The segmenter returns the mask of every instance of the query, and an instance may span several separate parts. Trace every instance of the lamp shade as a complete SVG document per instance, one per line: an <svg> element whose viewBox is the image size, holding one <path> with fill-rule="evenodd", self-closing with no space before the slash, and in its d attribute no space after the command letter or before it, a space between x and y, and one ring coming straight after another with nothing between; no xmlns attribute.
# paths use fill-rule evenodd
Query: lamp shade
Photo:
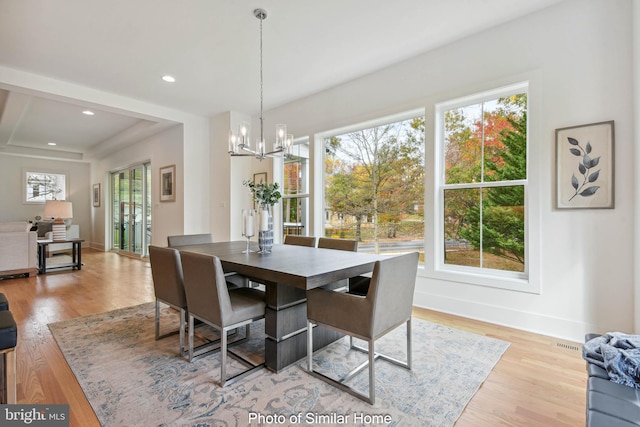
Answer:
<svg viewBox="0 0 640 427"><path fill-rule="evenodd" d="M47 218L64 219L69 219L73 217L72 204L71 202L52 200L47 200L45 204L43 217Z"/></svg>

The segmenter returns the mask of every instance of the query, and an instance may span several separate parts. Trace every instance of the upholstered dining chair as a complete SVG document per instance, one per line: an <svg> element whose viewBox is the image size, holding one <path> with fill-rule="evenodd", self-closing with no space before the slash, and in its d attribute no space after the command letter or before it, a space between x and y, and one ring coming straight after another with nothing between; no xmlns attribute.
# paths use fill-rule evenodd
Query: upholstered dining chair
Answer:
<svg viewBox="0 0 640 427"><path fill-rule="evenodd" d="M336 239L322 237L318 239L318 248L340 250L357 252L358 244L357 240L343 239ZM334 282L324 286L324 288L328 289L341 290L348 290L352 278Z"/></svg>
<svg viewBox="0 0 640 427"><path fill-rule="evenodd" d="M187 302L184 289L183 275L180 255L177 249L173 248L167 248L150 245L149 252L155 296L156 300L155 307L155 339L158 340L165 337L179 333L180 339L180 355L185 356L185 331ZM180 325L179 330L160 335L160 304L161 302L172 307L180 312Z"/></svg>
<svg viewBox="0 0 640 427"><path fill-rule="evenodd" d="M203 233L201 234L175 235L167 237L169 247L177 247L191 245L212 243L214 242L212 233ZM250 286L250 281L246 277L234 272L227 272L225 275L228 284L232 284L239 287Z"/></svg>
<svg viewBox="0 0 640 427"><path fill-rule="evenodd" d="M385 259L375 263L367 295L361 296L318 288L307 291L307 369L310 374L373 405L375 401L375 360L379 358L410 370L411 366L411 317L418 259L418 253L414 252ZM313 327L315 323L368 342L368 349L353 345L352 340L349 348L368 353L368 361L353 370L341 379L334 379L313 369ZM375 341L404 323L406 326L406 362L375 352ZM367 366L369 371L369 395L362 393L345 384Z"/></svg>
<svg viewBox="0 0 640 427"><path fill-rule="evenodd" d="M358 246L357 240L343 239L337 239L321 237L318 240L318 248L334 249L339 250L350 251L357 252Z"/></svg>
<svg viewBox="0 0 640 427"><path fill-rule="evenodd" d="M309 236L285 235L284 240L284 244L289 245L305 246L310 247L315 247L316 243L316 238Z"/></svg>
<svg viewBox="0 0 640 427"><path fill-rule="evenodd" d="M213 243L213 235L210 233L204 233L202 234L176 235L170 236L167 237L168 247L174 247L199 244Z"/></svg>
<svg viewBox="0 0 640 427"><path fill-rule="evenodd" d="M257 365L237 354L232 352L228 347L236 344L249 338L251 323L256 320L264 318L266 305L264 292L251 288L235 288L229 289L225 284L225 278L221 263L218 257L188 252L181 252L185 289L189 311L188 361L192 362L197 356L194 352L193 326L195 318L215 328L220 334L220 346L221 362L220 383L221 387L230 384L264 366L264 363ZM249 368L227 379L226 373L227 365L227 354L245 365ZM227 331L245 326L245 338L228 344Z"/></svg>

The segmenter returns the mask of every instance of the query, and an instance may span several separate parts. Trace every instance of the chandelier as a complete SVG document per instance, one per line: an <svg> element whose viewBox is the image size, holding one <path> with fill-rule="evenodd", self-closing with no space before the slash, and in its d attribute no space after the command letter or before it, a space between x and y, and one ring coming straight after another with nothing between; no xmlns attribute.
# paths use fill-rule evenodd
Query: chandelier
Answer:
<svg viewBox="0 0 640 427"><path fill-rule="evenodd" d="M267 151L266 144L264 137L263 120L263 33L262 26L263 22L267 17L267 11L263 9L254 9L254 16L260 20L260 137L256 142L256 146L252 148L250 140L250 128L249 123L243 121L240 125L237 134L230 130L229 133L229 154L232 156L252 156L261 161L267 157L283 157L287 158L291 156L293 141L293 135L287 133L287 126L284 124L276 124L276 137L272 150Z"/></svg>

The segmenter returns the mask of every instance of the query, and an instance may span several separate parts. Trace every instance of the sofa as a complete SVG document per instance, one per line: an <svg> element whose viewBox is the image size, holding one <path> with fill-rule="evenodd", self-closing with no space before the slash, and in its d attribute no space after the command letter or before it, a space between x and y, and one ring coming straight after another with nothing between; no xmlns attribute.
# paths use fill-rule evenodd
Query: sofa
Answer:
<svg viewBox="0 0 640 427"><path fill-rule="evenodd" d="M588 372L586 403L586 427L623 427L640 426L640 391L632 387L612 382L606 370L587 360L587 374ZM600 336L597 334L586 334L585 342Z"/></svg>
<svg viewBox="0 0 640 427"><path fill-rule="evenodd" d="M37 271L37 233L31 230L31 224L25 221L18 221L14 222L0 222L0 276L9 276L24 274L30 277L36 275Z"/></svg>

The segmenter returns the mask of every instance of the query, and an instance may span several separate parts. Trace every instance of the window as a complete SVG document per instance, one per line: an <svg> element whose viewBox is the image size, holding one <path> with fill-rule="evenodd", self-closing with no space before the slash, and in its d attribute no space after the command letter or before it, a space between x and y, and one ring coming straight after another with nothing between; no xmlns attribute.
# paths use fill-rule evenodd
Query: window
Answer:
<svg viewBox="0 0 640 427"><path fill-rule="evenodd" d="M54 173L38 171L24 171L25 182L24 189L24 199L25 203L43 203L49 200L66 200L67 189L66 174L62 173Z"/></svg>
<svg viewBox="0 0 640 427"><path fill-rule="evenodd" d="M436 178L438 198L436 233L439 268L446 271L459 271L526 279L528 270L527 257L527 154L528 148L527 85L519 85L437 106L439 172Z"/></svg>
<svg viewBox="0 0 640 427"><path fill-rule="evenodd" d="M379 120L375 123L352 128L347 131L338 131L323 136L324 162L324 237L358 239L360 251L377 253L411 251L424 251L424 135L425 123L423 111L414 111L397 117Z"/></svg>
<svg viewBox="0 0 640 427"><path fill-rule="evenodd" d="M309 217L308 209L309 193L308 187L309 175L308 165L309 159L309 141L307 137L299 141L294 141L293 154L292 156L284 160L283 170L282 203L282 213L283 235L309 235L308 229Z"/></svg>

